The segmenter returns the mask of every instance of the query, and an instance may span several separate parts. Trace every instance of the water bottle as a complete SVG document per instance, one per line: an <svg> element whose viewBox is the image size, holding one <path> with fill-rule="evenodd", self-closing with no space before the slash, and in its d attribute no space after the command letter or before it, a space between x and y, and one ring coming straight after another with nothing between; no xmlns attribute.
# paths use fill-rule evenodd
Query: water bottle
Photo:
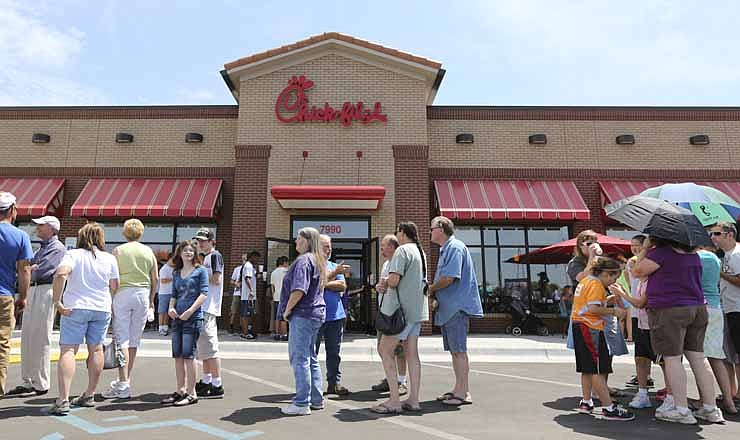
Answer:
<svg viewBox="0 0 740 440"><path fill-rule="evenodd" d="M593 250L594 255L601 256L603 253L603 251L599 244L600 243L593 243L591 246L592 252Z"/></svg>
<svg viewBox="0 0 740 440"><path fill-rule="evenodd" d="M147 322L153 322L155 318L154 311L154 309L150 307L147 311Z"/></svg>

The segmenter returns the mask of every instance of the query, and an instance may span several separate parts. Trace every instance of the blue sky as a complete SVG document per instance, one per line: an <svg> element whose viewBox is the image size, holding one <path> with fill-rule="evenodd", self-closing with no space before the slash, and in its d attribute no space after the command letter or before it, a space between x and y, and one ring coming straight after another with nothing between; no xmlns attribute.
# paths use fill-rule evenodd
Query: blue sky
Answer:
<svg viewBox="0 0 740 440"><path fill-rule="evenodd" d="M224 63L325 32L337 31L439 61L448 70L434 104L443 105L565 105L740 106L740 32L740 2L552 0L426 1L249 1L163 1L114 0L24 1L0 0L0 106L43 105L107 105L234 104L218 72Z"/></svg>

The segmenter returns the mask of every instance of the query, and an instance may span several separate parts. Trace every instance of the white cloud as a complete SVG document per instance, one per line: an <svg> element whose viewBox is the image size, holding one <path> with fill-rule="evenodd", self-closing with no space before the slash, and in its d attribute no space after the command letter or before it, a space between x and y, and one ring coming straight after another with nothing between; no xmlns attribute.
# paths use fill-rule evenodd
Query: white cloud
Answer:
<svg viewBox="0 0 740 440"><path fill-rule="evenodd" d="M71 77L71 72L84 48L85 34L73 27L63 29L43 22L44 7L40 5L29 6L10 0L0 0L0 105L86 105L99 104L105 101L103 93L94 88L83 85Z"/></svg>

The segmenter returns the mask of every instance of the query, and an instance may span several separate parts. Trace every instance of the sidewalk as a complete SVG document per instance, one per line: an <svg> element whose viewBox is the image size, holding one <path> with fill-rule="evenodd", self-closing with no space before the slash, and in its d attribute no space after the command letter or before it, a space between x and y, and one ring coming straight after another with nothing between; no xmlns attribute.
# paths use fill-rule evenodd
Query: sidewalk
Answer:
<svg viewBox="0 0 740 440"><path fill-rule="evenodd" d="M523 336L517 337L501 334L473 334L468 338L468 352L472 362L560 363L575 363L573 351L566 348L565 340L560 335L543 337L539 336ZM225 359L249 359L288 360L287 343L274 341L267 335L260 335L260 339L247 341L223 331L219 332L220 346L220 358ZM349 361L381 362L376 350L376 338L361 334L346 334L341 351L342 360ZM138 356L170 358L171 354L171 343L169 337L162 337L155 331L146 331ZM449 362L450 354L444 351L441 335L420 337L419 342L419 351L422 362ZM20 331L14 331L12 345L13 361L20 362ZM615 357L614 363L633 364L633 344L628 344L630 355ZM52 339L53 358L58 357L58 332L54 332ZM81 346L77 359L86 359L85 348ZM321 349L320 358L324 359L324 351Z"/></svg>

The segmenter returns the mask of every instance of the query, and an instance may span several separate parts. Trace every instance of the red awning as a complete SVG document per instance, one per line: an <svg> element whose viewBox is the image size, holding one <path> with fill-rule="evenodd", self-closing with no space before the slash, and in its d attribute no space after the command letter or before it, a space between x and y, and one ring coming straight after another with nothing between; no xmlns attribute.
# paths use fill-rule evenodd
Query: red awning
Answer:
<svg viewBox="0 0 740 440"><path fill-rule="evenodd" d="M603 196L603 204L606 205L621 199L635 195L649 188L655 187L663 184L663 182L657 181L601 181L599 183Z"/></svg>
<svg viewBox="0 0 740 440"><path fill-rule="evenodd" d="M711 187L721 191L733 199L740 204L740 182L734 181L703 181L701 182L696 182L698 185L702 185Z"/></svg>
<svg viewBox="0 0 740 440"><path fill-rule="evenodd" d="M378 209L385 195L385 188L381 186L339 186L317 185L283 185L271 187L271 193L283 209L338 209L361 210L373 210Z"/></svg>
<svg viewBox="0 0 740 440"><path fill-rule="evenodd" d="M223 182L219 179L153 179L122 178L118 179L90 179L71 208L71 215L78 217L163 217L214 218L221 203L221 190Z"/></svg>
<svg viewBox="0 0 740 440"><path fill-rule="evenodd" d="M24 217L40 217L46 215L52 215L58 212L61 208L63 200L63 188L65 179L59 178L4 178L0 177L0 191L10 192L16 197L17 203L18 215Z"/></svg>
<svg viewBox="0 0 740 440"><path fill-rule="evenodd" d="M590 212L573 182L569 181L531 181L519 180L513 181L465 180L436 180L434 184L441 215L457 219L532 220L586 220L590 218Z"/></svg>

